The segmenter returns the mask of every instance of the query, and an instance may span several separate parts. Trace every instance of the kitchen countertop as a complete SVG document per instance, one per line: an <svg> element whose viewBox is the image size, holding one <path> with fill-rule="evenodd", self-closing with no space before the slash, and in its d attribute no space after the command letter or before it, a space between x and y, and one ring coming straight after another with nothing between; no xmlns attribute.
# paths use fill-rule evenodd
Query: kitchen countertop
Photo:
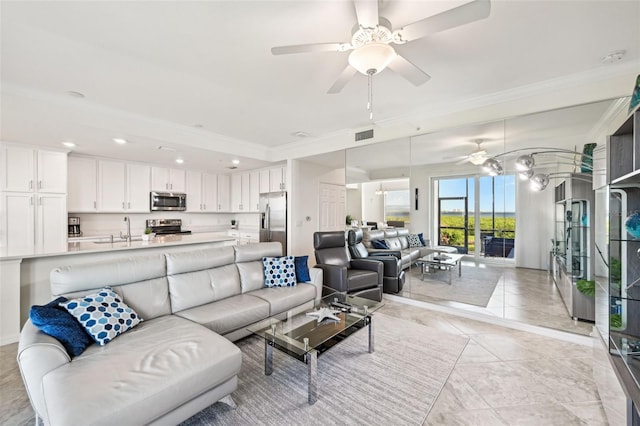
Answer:
<svg viewBox="0 0 640 426"><path fill-rule="evenodd" d="M126 250L134 250L167 246L173 246L219 242L235 241L235 238L222 235L220 232L211 232L209 233L202 233L182 235L174 235L158 236L146 241L135 240L133 241L112 242L98 242L86 239L78 241L69 242L66 251L51 252L43 253L28 253L20 255L8 255L4 250L0 248L0 260L9 260L44 257L90 253L108 252Z"/></svg>

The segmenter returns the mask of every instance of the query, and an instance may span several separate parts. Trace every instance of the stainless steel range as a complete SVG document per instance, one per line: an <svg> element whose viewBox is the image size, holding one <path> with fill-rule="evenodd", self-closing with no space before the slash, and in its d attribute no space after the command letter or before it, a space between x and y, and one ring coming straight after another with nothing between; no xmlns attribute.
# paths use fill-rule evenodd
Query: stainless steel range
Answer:
<svg viewBox="0 0 640 426"><path fill-rule="evenodd" d="M191 230L182 230L182 219L146 219L146 227L151 229L154 234L159 235L187 234L191 234Z"/></svg>

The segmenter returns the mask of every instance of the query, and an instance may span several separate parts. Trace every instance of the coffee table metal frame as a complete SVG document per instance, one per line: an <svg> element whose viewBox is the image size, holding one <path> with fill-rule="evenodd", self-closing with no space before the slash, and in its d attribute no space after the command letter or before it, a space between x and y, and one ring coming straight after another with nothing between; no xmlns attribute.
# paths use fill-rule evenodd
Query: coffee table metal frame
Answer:
<svg viewBox="0 0 640 426"><path fill-rule="evenodd" d="M416 263L421 269L421 280L424 281L424 277L428 272L430 267L449 271L449 285L452 285L452 270L458 265L458 274L461 278L461 261L464 255L451 253L442 253L434 252L436 253L431 253L417 260ZM443 258L445 256L448 258Z"/></svg>
<svg viewBox="0 0 640 426"><path fill-rule="evenodd" d="M374 353L374 333L372 317L373 312L383 306L384 303L334 292L328 296L324 296L316 308L298 314L286 313L286 319L270 318L247 328L248 330L264 339L264 361L265 375L270 376L273 372L273 347L307 364L308 374L308 405L313 405L317 399L317 359L324 352L357 331L364 327L368 327L368 353ZM352 306L351 312L340 312L337 316L341 317L339 322L327 319L317 324L317 317L307 316L306 312L312 312L318 308L329 307L329 303L335 300L348 304Z"/></svg>

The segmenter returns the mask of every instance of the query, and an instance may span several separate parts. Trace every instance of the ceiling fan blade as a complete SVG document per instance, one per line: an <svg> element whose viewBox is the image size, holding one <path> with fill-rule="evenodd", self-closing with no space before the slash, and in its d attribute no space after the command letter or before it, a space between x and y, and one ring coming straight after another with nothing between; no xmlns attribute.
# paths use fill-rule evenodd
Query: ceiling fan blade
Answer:
<svg viewBox="0 0 640 426"><path fill-rule="evenodd" d="M352 47L347 43L318 43L314 44L292 45L286 46L282 46L270 48L273 55L290 54L310 52L337 51L343 51L348 50Z"/></svg>
<svg viewBox="0 0 640 426"><path fill-rule="evenodd" d="M340 92L343 88L351 79L358 71L350 65L347 66L342 72L334 83L328 91L327 94L335 94Z"/></svg>
<svg viewBox="0 0 640 426"><path fill-rule="evenodd" d="M379 23L378 6L378 0L354 0L354 4L359 25L363 27L373 28Z"/></svg>
<svg viewBox="0 0 640 426"><path fill-rule="evenodd" d="M429 80L430 76L416 66L400 55L396 55L395 57L388 66L388 68L401 75L413 84L417 86L423 84Z"/></svg>
<svg viewBox="0 0 640 426"><path fill-rule="evenodd" d="M394 32L403 42L411 41L435 33L466 24L482 19L486 18L490 15L491 4L490 0L475 0L471 2L438 14L407 25Z"/></svg>

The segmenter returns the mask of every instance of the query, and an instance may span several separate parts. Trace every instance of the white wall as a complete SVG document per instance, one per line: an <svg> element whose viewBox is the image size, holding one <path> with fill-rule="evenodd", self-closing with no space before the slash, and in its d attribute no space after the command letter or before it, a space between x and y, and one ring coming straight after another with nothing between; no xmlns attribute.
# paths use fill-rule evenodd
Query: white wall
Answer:
<svg viewBox="0 0 640 426"><path fill-rule="evenodd" d="M361 184L361 196L362 216L362 220L369 222L385 222L384 211L384 196L375 194L375 191L379 189L381 183L375 182L367 182Z"/></svg>
<svg viewBox="0 0 640 426"><path fill-rule="evenodd" d="M341 185L345 185L345 168L334 169L301 160L291 160L291 178L289 182L291 211L289 216L291 225L289 229L289 254L297 256L305 255L309 256L309 266L315 265L315 259L313 245L313 233L319 229L319 215L318 199L320 182Z"/></svg>

